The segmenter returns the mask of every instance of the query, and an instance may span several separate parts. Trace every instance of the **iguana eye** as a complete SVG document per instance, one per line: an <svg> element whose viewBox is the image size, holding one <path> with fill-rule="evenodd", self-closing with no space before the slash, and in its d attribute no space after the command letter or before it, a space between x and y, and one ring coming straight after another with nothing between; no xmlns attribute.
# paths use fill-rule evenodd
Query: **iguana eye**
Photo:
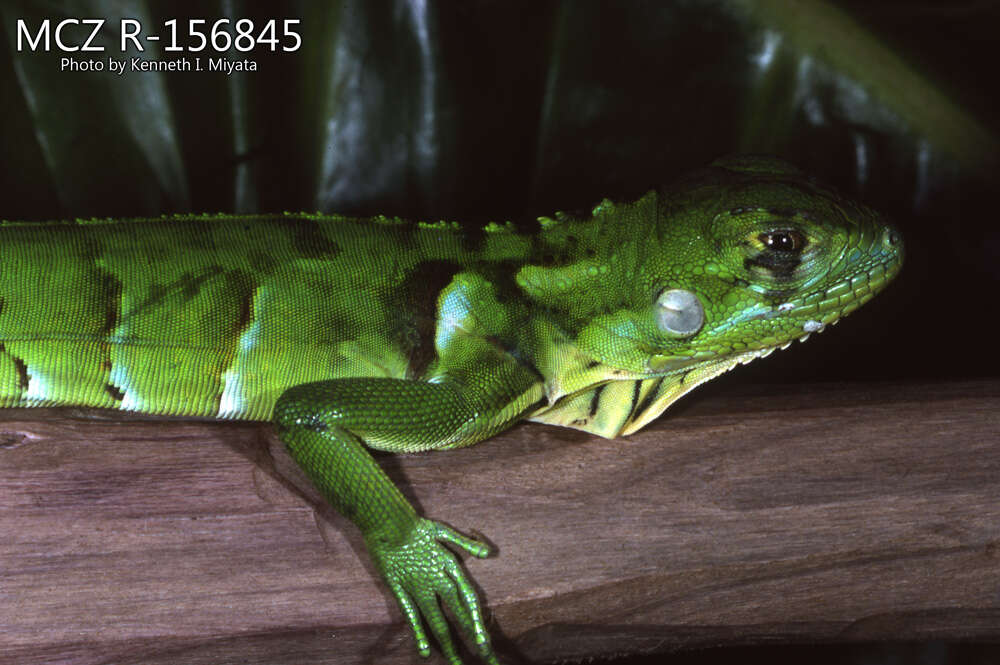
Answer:
<svg viewBox="0 0 1000 665"><path fill-rule="evenodd" d="M777 251L795 253L799 253L803 250L807 243L807 238L799 231L792 229L783 229L766 232L759 234L757 239L765 248L773 251Z"/></svg>

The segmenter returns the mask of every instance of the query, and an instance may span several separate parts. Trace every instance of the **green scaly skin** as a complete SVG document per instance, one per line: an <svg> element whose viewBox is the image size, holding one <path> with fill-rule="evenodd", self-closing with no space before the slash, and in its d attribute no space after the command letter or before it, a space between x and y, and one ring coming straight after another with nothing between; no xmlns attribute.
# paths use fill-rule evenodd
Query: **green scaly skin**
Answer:
<svg viewBox="0 0 1000 665"><path fill-rule="evenodd" d="M443 602L486 662L495 663L477 595L446 543L481 558L488 546L418 515L364 448L403 452L468 446L525 419L564 425L611 437L637 431L695 385L833 323L871 298L895 276L903 262L901 240L872 210L850 203L777 159L738 157L720 160L667 189L654 191L631 203L602 202L585 218L556 214L528 233L502 223L471 230L452 223L310 215L205 216L39 223L3 222L0 237L0 406L91 406L172 415L271 420L294 458L332 505L359 526L372 557L411 626L421 655L430 654L429 629L450 663L460 663L441 608Z"/></svg>

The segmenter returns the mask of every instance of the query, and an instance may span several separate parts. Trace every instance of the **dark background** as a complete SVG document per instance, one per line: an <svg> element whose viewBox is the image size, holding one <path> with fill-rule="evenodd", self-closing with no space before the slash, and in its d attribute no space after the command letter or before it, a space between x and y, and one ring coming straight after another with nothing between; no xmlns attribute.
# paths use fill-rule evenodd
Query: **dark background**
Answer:
<svg viewBox="0 0 1000 665"><path fill-rule="evenodd" d="M174 212L304 210L457 219L474 224L490 219L522 220L561 209L584 209L604 197L631 198L724 154L741 151L780 155L887 214L904 233L908 260L900 277L883 295L831 331L720 379L702 390L725 390L734 383L940 382L1000 375L995 318L1000 281L1000 229L996 221L998 172L995 50L998 3L978 1L933 2L844 0L835 4L856 24L844 34L831 35L839 23L815 2L759 3L687 0L672 2L506 2L482 0L428 4L395 0L338 3L213 1L180 5L153 0L117 2L122 14L154 27L170 17L302 18L303 49L293 54L253 51L258 72L229 76L217 73L60 73L59 54L14 53L14 20L102 15L99 2L48 3L1 1L0 217L12 219L155 215ZM900 647L761 647L679 655L674 662L996 663L1000 653L981 646L932 644ZM886 63L866 49L877 44L917 77L879 76ZM943 128L975 127L964 144Z"/></svg>

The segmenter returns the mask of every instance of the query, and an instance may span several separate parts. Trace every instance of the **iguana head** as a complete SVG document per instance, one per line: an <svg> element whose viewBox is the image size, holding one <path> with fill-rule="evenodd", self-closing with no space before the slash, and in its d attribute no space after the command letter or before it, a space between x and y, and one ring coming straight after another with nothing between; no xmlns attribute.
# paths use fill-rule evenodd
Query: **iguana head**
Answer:
<svg viewBox="0 0 1000 665"><path fill-rule="evenodd" d="M733 157L719 160L668 189L650 193L632 205L602 203L593 214L608 217L594 246L605 249L591 260L607 271L600 287L579 291L573 320L564 325L576 329L574 347L606 368L615 368L609 378L623 380L636 395L646 389L645 408L639 410L636 397L602 426L592 416L582 428L608 435L635 431L691 388L727 370L824 329L872 298L899 272L904 257L900 234L870 209L847 200L787 164L771 158ZM555 381L581 392L581 405L597 382L568 367Z"/></svg>

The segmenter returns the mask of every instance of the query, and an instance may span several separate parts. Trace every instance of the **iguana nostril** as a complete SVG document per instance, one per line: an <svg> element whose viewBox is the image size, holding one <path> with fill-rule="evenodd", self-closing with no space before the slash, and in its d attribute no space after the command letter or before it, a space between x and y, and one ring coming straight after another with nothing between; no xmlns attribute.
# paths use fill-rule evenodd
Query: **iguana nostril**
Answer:
<svg viewBox="0 0 1000 665"><path fill-rule="evenodd" d="M887 227L883 234L883 245L890 248L902 249L902 236L897 230L891 227Z"/></svg>

